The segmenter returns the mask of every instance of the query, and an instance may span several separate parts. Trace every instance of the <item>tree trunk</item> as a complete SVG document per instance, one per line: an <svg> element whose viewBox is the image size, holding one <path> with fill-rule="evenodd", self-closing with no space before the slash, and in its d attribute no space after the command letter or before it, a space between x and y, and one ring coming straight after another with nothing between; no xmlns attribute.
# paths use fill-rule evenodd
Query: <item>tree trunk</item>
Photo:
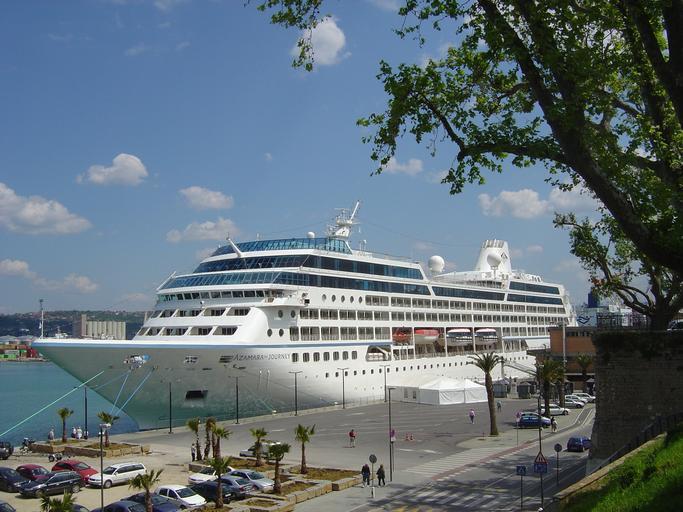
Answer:
<svg viewBox="0 0 683 512"><path fill-rule="evenodd" d="M199 440L199 436L197 433L196 440L196 457L197 461L201 461L202 459L201 445Z"/></svg>
<svg viewBox="0 0 683 512"><path fill-rule="evenodd" d="M256 460L255 464L257 468L263 465L262 455L261 450L262 446L260 441L256 443L254 447Z"/></svg>
<svg viewBox="0 0 683 512"><path fill-rule="evenodd" d="M209 457L211 450L211 439L210 432L206 431L206 440L204 450L204 459L208 461Z"/></svg>
<svg viewBox="0 0 683 512"><path fill-rule="evenodd" d="M216 504L215 508L220 510L223 506L223 501L221 475L220 474L218 475L216 493L217 491L216 500Z"/></svg>
<svg viewBox="0 0 683 512"><path fill-rule="evenodd" d="M490 421L490 436L498 436L499 434L497 427L496 417L496 413L494 399L494 395L492 377L488 371L485 375L485 384L487 395L488 404Z"/></svg>
<svg viewBox="0 0 683 512"><path fill-rule="evenodd" d="M145 504L146 512L153 512L153 505L151 497L151 494L149 490L145 490Z"/></svg>
<svg viewBox="0 0 683 512"><path fill-rule="evenodd" d="M63 426L62 433L62 443L67 443L66 426L66 421L64 418L62 421Z"/></svg>
<svg viewBox="0 0 683 512"><path fill-rule="evenodd" d="M275 494L280 494L281 490L280 475L280 462L277 458L275 461L274 476L274 490L273 490Z"/></svg>
<svg viewBox="0 0 683 512"><path fill-rule="evenodd" d="M305 443L302 443L302 457L300 473L302 474L306 474L307 473L307 469L305 451Z"/></svg>
<svg viewBox="0 0 683 512"><path fill-rule="evenodd" d="M584 393L587 392L587 382L586 384L587 378L587 368L582 368L582 390Z"/></svg>
<svg viewBox="0 0 683 512"><path fill-rule="evenodd" d="M109 448L110 446L109 434L109 430L107 429L105 429L105 447Z"/></svg>
<svg viewBox="0 0 683 512"><path fill-rule="evenodd" d="M214 459L218 459L222 456L221 455L220 438L217 438L214 447Z"/></svg>
<svg viewBox="0 0 683 512"><path fill-rule="evenodd" d="M546 380L543 383L544 398L545 414L546 417L550 418L550 410L549 412L550 406L550 382Z"/></svg>

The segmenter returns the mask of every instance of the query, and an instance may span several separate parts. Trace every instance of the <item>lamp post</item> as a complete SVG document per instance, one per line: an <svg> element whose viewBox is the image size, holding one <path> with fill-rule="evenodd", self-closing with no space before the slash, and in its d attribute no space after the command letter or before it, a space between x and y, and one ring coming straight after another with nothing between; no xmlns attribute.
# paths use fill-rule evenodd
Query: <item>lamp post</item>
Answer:
<svg viewBox="0 0 683 512"><path fill-rule="evenodd" d="M88 403L87 390L87 386L84 386L84 438L88 440Z"/></svg>
<svg viewBox="0 0 683 512"><path fill-rule="evenodd" d="M387 375L387 369L391 366L389 365L382 365L379 367L383 368L384 372L384 398L385 404L387 401L387 378L386 373Z"/></svg>
<svg viewBox="0 0 683 512"><path fill-rule="evenodd" d="M295 416L298 416L298 397L297 378L297 374L302 373L301 369L300 371L290 371L289 373L294 375L294 387L295 409Z"/></svg>
<svg viewBox="0 0 683 512"><path fill-rule="evenodd" d="M239 424L239 375L234 376L228 375L228 378L235 378L235 410L236 424ZM232 365L235 370L243 370L247 367L243 366Z"/></svg>
<svg viewBox="0 0 683 512"><path fill-rule="evenodd" d="M169 434L173 434L172 425L172 383L169 379L168 385L169 407Z"/></svg>
<svg viewBox="0 0 683 512"><path fill-rule="evenodd" d="M103 459L103 440L105 433L111 426L109 423L103 423L99 425L100 449L100 479L101 477L100 486L100 496L101 506L100 510L104 510L104 492Z"/></svg>
<svg viewBox="0 0 683 512"><path fill-rule="evenodd" d="M396 388L392 387L387 388L388 393L389 415L389 462L390 482L394 481L393 480L393 474L394 452L393 448L394 446L394 438L395 438L392 425L392 419L391 402L392 404L391 395L391 391Z"/></svg>
<svg viewBox="0 0 683 512"><path fill-rule="evenodd" d="M345 373L349 368L347 367L343 367L345 368L337 368L338 371L339 369L342 373L342 408L345 409Z"/></svg>

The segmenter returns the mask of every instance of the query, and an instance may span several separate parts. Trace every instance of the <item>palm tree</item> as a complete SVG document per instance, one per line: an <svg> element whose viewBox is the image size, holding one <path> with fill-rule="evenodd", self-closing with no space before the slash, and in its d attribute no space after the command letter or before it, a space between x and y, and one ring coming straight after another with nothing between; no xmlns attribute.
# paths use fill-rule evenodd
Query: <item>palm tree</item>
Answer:
<svg viewBox="0 0 683 512"><path fill-rule="evenodd" d="M214 459L221 459L221 449L220 445L221 439L228 439L231 434L231 430L221 427L217 426L214 427L212 435L213 435L215 439L214 450Z"/></svg>
<svg viewBox="0 0 683 512"><path fill-rule="evenodd" d="M41 506L40 510L43 512L71 512L74 505L75 505L75 501L71 493L65 492L62 498L51 498L48 496L41 497Z"/></svg>
<svg viewBox="0 0 683 512"><path fill-rule="evenodd" d="M284 457L290 450L290 445L285 443L281 444L275 444L270 446L268 452L268 458L275 461L274 487L273 492L276 494L280 494L281 490L280 473L280 463Z"/></svg>
<svg viewBox="0 0 683 512"><path fill-rule="evenodd" d="M105 447L110 447L109 434L109 430L113 424L120 418L104 411L100 411L102 412L97 413L97 417L104 423L110 426L104 430L105 441L104 443Z"/></svg>
<svg viewBox="0 0 683 512"><path fill-rule="evenodd" d="M66 424L66 419L72 415L74 411L68 408L60 408L57 412L62 421L62 443L67 443Z"/></svg>
<svg viewBox="0 0 683 512"><path fill-rule="evenodd" d="M216 419L213 417L208 417L205 422L205 435L206 435L204 451L204 459L208 461L213 443L212 432L216 425Z"/></svg>
<svg viewBox="0 0 683 512"><path fill-rule="evenodd" d="M231 464L231 457L227 457L223 458L219 457L215 457L209 461L208 464L216 473L217 479L215 506L216 510L223 507L222 481L221 479L222 475L228 472Z"/></svg>
<svg viewBox="0 0 683 512"><path fill-rule="evenodd" d="M593 357L588 354L579 354L575 359L576 362L581 369L582 381L582 391L586 392L587 371L593 362Z"/></svg>
<svg viewBox="0 0 683 512"><path fill-rule="evenodd" d="M201 447L199 437L199 433L200 419L198 418L188 419L187 424L188 428L195 434L196 444L196 457L198 461L202 461Z"/></svg>
<svg viewBox="0 0 683 512"><path fill-rule="evenodd" d="M265 429L261 428L254 428L250 429L251 435L255 438L254 447L254 451L256 459L255 467L263 466L262 453L263 440L267 437L268 433Z"/></svg>
<svg viewBox="0 0 683 512"><path fill-rule="evenodd" d="M149 470L142 474L136 475L129 483L129 487L138 490L145 491L145 507L147 512L153 512L153 505L151 497L153 487L159 483L163 469L158 470Z"/></svg>
<svg viewBox="0 0 683 512"><path fill-rule="evenodd" d="M311 441L311 437L315 434L315 425L308 427L299 424L295 430L295 440L301 443L301 455L302 453L300 473L304 474L308 473L306 463L305 448L305 444Z"/></svg>
<svg viewBox="0 0 683 512"><path fill-rule="evenodd" d="M483 371L485 375L485 384L489 411L490 425L490 435L495 436L499 435L496 419L496 412L494 398L493 383L491 373L497 365L504 362L504 358L492 352L487 353L480 353L469 356L473 364Z"/></svg>
<svg viewBox="0 0 683 512"><path fill-rule="evenodd" d="M541 363L537 364L537 375L539 383L543 390L544 404L546 413L545 415L549 417L550 397L551 384L564 378L563 364L559 361L551 359L547 359Z"/></svg>

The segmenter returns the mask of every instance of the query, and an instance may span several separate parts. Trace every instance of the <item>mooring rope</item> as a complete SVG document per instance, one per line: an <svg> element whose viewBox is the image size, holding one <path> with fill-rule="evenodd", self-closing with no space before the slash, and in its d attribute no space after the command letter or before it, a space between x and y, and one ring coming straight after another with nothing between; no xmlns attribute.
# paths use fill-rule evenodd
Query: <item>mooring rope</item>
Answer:
<svg viewBox="0 0 683 512"><path fill-rule="evenodd" d="M116 408L116 405L125 386L129 377L132 372L132 369L129 369L123 382L112 405L112 407L110 411L110 415L113 415Z"/></svg>
<svg viewBox="0 0 683 512"><path fill-rule="evenodd" d="M143 379L140 383L135 389L132 393L130 397L126 400L122 406L118 408L118 413L120 413L124 408L141 388L149 377L150 377L154 370L154 367Z"/></svg>

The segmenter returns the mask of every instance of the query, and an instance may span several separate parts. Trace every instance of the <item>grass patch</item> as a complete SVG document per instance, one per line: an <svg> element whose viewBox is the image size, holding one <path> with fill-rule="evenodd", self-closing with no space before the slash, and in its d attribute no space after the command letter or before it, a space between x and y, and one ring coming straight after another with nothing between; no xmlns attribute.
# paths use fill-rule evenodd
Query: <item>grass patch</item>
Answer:
<svg viewBox="0 0 683 512"><path fill-rule="evenodd" d="M238 469L250 469L255 470L260 472L263 471L273 470L275 466L272 464L266 463L265 458L262 465L257 467L255 464L255 459L241 458L236 458L232 457L230 464L233 468Z"/></svg>
<svg viewBox="0 0 683 512"><path fill-rule="evenodd" d="M683 424L668 432L667 436L632 457L605 477L605 485L600 489L578 494L565 509L570 512L610 512L614 511L625 512L647 511L670 512L679 511L681 506L680 500L683 496Z"/></svg>
<svg viewBox="0 0 683 512"><path fill-rule="evenodd" d="M130 448L131 444L129 443L115 443L111 442L109 447L103 446L103 450L110 450L125 449ZM100 448L99 442L91 443L83 445L82 447L86 448L99 450Z"/></svg>
<svg viewBox="0 0 683 512"><path fill-rule="evenodd" d="M259 507L268 507L272 506L277 503L276 501L272 500L268 500L257 498L253 498L242 503L245 505Z"/></svg>
<svg viewBox="0 0 683 512"><path fill-rule="evenodd" d="M306 490L316 485L316 484L305 482L296 482L282 487L282 492L278 495L282 496L291 494L297 492Z"/></svg>
<svg viewBox="0 0 683 512"><path fill-rule="evenodd" d="M307 473L300 476L307 478L317 480L324 480L335 481L359 475L359 471L334 469L316 468L309 468ZM291 474L299 474L299 466L291 469Z"/></svg>

